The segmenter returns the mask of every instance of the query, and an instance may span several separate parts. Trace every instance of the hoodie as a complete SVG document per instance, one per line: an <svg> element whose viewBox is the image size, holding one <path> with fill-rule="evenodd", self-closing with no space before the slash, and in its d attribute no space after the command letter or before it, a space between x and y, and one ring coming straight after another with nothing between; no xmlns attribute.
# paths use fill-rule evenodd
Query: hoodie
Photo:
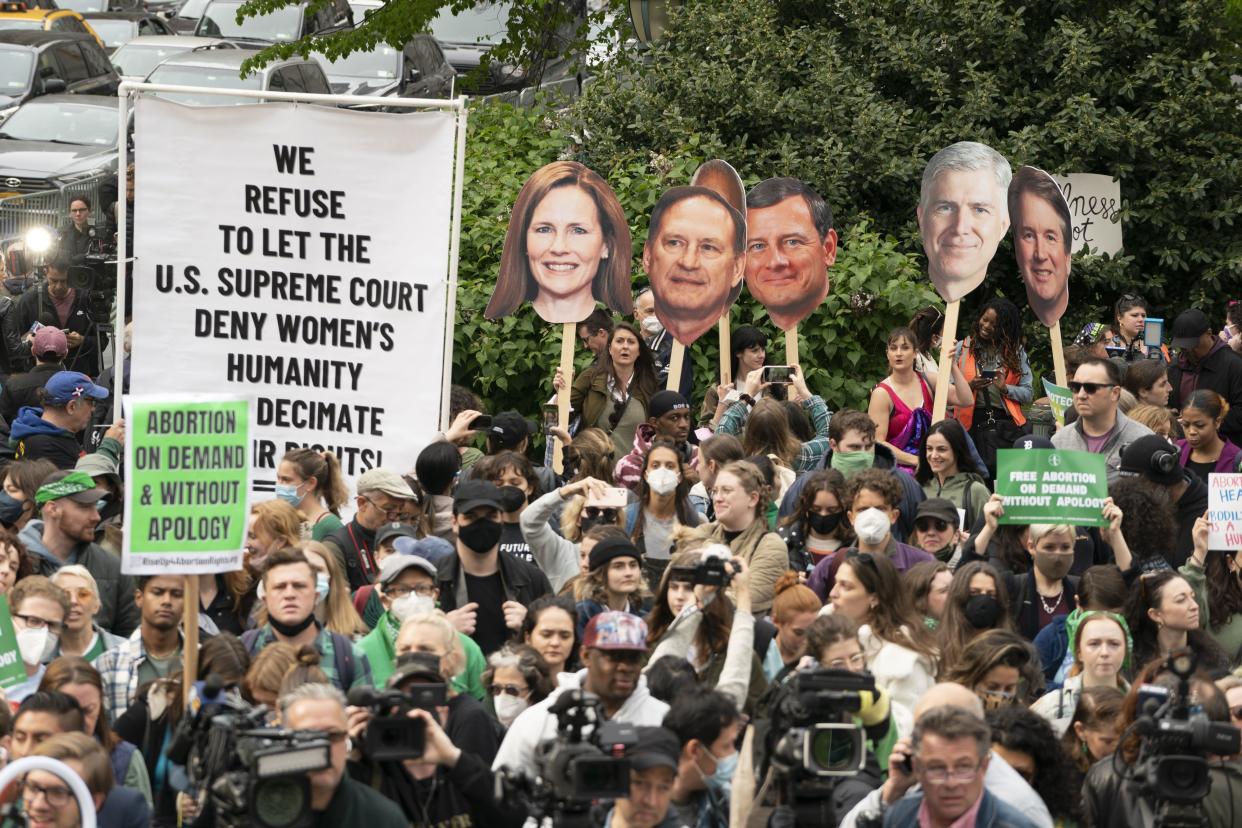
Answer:
<svg viewBox="0 0 1242 828"><path fill-rule="evenodd" d="M648 423L641 423L636 427L632 450L615 464L613 475L617 484L636 491L642 478L645 459L656 436L655 428ZM678 452L683 463L689 468L697 471L699 464L699 448L686 442L678 446Z"/></svg>
<svg viewBox="0 0 1242 828"><path fill-rule="evenodd" d="M16 460L48 459L60 469L72 469L84 451L73 434L52 424L42 418L43 409L27 406L20 409L12 424L9 444L14 450Z"/></svg>
<svg viewBox="0 0 1242 828"><path fill-rule="evenodd" d="M956 508L962 509L966 512L965 527L972 527L991 495L982 477L976 473L967 471L960 471L941 483L934 474L927 482L922 484L923 491L927 498L944 498L952 502Z"/></svg>
<svg viewBox="0 0 1242 828"><path fill-rule="evenodd" d="M119 637L126 638L139 626L140 614L133 598L136 587L135 579L129 575L122 574L120 559L93 543L78 543L64 562L43 544L42 536L45 522L32 519L19 533L19 538L36 559L38 574L50 577L65 564L74 563L84 566L96 580L101 606L95 618L100 627Z"/></svg>
<svg viewBox="0 0 1242 828"><path fill-rule="evenodd" d="M530 769L534 767L534 748L541 742L555 738L558 724L556 715L551 712L551 707L562 693L580 688L585 682L587 670L583 669L575 673L561 673L558 688L540 703L522 712L509 728L492 765L493 771L506 767L513 769ZM648 690L645 676L640 675L633 692L613 717L613 721L637 725L660 726L669 707L666 703L653 697Z"/></svg>

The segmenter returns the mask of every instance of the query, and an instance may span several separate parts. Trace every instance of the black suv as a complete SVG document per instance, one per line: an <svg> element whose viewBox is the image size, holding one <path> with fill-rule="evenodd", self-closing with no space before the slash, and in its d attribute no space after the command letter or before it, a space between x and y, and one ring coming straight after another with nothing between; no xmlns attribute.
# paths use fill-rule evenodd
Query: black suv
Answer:
<svg viewBox="0 0 1242 828"><path fill-rule="evenodd" d="M39 95L61 93L115 95L120 81L105 52L91 35L73 33L20 30L0 30L0 119L6 117L21 103Z"/></svg>

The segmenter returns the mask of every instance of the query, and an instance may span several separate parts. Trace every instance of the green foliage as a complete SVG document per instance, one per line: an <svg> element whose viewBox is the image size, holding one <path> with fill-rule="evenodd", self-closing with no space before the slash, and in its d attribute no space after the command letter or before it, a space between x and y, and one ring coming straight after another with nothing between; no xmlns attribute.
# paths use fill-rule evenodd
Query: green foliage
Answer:
<svg viewBox="0 0 1242 828"><path fill-rule="evenodd" d="M1065 0L1021 5L999 0L735 0L725 3L691 1L674 14L667 37L650 50L641 69L605 71L571 111L570 129L591 137L579 159L602 172L649 158L721 157L730 160L748 184L773 175L792 175L812 183L833 207L839 227L871 219L879 235L899 239L898 251L922 259L914 213L921 170L935 150L960 139L980 140L997 148L1016 166L1031 163L1053 172L1100 172L1121 178L1125 253L1116 257L1075 256L1071 307L1061 324L1067 344L1084 321L1111 320L1111 304L1123 292L1138 291L1165 315L1200 304L1218 321L1223 297L1242 288L1242 153L1242 108L1229 76L1237 53L1220 0ZM987 285L963 303L962 330L992 292L1027 305L1008 239L995 256ZM854 376L853 368L815 346L803 348L805 361ZM1050 363L1046 332L1034 323L1027 329L1036 365ZM877 350L877 341L858 338L862 348Z"/></svg>

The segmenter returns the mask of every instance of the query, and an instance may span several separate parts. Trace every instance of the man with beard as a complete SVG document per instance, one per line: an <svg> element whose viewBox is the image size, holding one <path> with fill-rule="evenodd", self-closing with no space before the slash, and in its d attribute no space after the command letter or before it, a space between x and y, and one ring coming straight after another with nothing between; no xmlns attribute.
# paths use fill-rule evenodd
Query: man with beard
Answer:
<svg viewBox="0 0 1242 828"><path fill-rule="evenodd" d="M168 575L141 576L133 600L140 613L141 623L126 642L100 656L94 664L101 674L104 687L104 703L113 722L123 714L132 702L139 686L160 678L164 678L181 669L183 643L180 628L184 607L184 577Z"/></svg>

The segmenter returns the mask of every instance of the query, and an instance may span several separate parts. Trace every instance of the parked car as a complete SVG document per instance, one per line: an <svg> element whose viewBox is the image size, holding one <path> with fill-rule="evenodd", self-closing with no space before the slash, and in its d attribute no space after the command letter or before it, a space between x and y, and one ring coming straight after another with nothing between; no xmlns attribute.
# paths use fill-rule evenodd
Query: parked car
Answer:
<svg viewBox="0 0 1242 828"><path fill-rule="evenodd" d="M115 175L117 170L117 101L115 97L58 94L42 96L19 106L0 128L0 198L18 194L57 189L82 180L105 174Z"/></svg>
<svg viewBox="0 0 1242 828"><path fill-rule="evenodd" d="M241 63L258 52L250 49L215 49L186 52L169 58L155 68L147 79L151 83L231 89L245 89L329 94L331 89L320 65L316 61L297 58L272 62L244 78L239 78ZM259 103L261 99L256 98L188 93L162 93L155 93L164 98L193 106L236 105Z"/></svg>
<svg viewBox="0 0 1242 828"><path fill-rule="evenodd" d="M355 52L346 57L331 61L319 54L312 55L322 66L333 93L346 94L427 98L446 98L452 96L455 74L434 38L429 35L417 35L400 51L380 42L372 52Z"/></svg>
<svg viewBox="0 0 1242 828"><path fill-rule="evenodd" d="M451 65L462 79L462 84L471 94L484 95L522 86L524 73L516 67L492 64L487 76L481 79L473 74L489 51L506 36L510 2L478 2L473 7L454 14L445 7L430 24L430 31L440 44Z"/></svg>
<svg viewBox="0 0 1242 828"><path fill-rule="evenodd" d="M84 16L88 13L116 11L144 11L151 5L143 0L55 0L57 7L75 11Z"/></svg>
<svg viewBox="0 0 1242 828"><path fill-rule="evenodd" d="M160 64L172 56L195 50L224 48L229 49L239 48L233 41L211 38L202 38L189 35L150 35L138 37L119 47L112 54L110 60L123 81L142 81Z"/></svg>
<svg viewBox="0 0 1242 828"><path fill-rule="evenodd" d="M110 54L122 45L140 36L149 35L176 35L175 31L160 17L145 11L124 11L120 12L93 12L85 14L84 18L104 42L105 50Z"/></svg>
<svg viewBox="0 0 1242 828"><path fill-rule="evenodd" d="M200 19L210 0L185 0L172 11L168 18L168 22L176 32L183 34L193 34Z"/></svg>
<svg viewBox="0 0 1242 828"><path fill-rule="evenodd" d="M197 36L229 38L267 43L294 41L309 35L321 35L353 27L352 12L347 3L341 0L312 12L307 4L287 6L261 16L245 18L241 23L237 22L238 9L243 5L242 0L214 0L207 5L194 31Z"/></svg>
<svg viewBox="0 0 1242 828"><path fill-rule="evenodd" d="M29 8L25 2L2 2L0 6L0 30L15 30L44 31L64 33L88 34L95 38L102 48L103 42L79 13L70 10L38 8Z"/></svg>
<svg viewBox="0 0 1242 828"><path fill-rule="evenodd" d="M381 8L383 4L383 0L347 0L352 12L355 27L364 20L366 14L370 11Z"/></svg>
<svg viewBox="0 0 1242 828"><path fill-rule="evenodd" d="M104 95L115 95L120 81L102 48L89 35L35 31L0 31L0 120L6 117L21 103L41 95L61 93Z"/></svg>

